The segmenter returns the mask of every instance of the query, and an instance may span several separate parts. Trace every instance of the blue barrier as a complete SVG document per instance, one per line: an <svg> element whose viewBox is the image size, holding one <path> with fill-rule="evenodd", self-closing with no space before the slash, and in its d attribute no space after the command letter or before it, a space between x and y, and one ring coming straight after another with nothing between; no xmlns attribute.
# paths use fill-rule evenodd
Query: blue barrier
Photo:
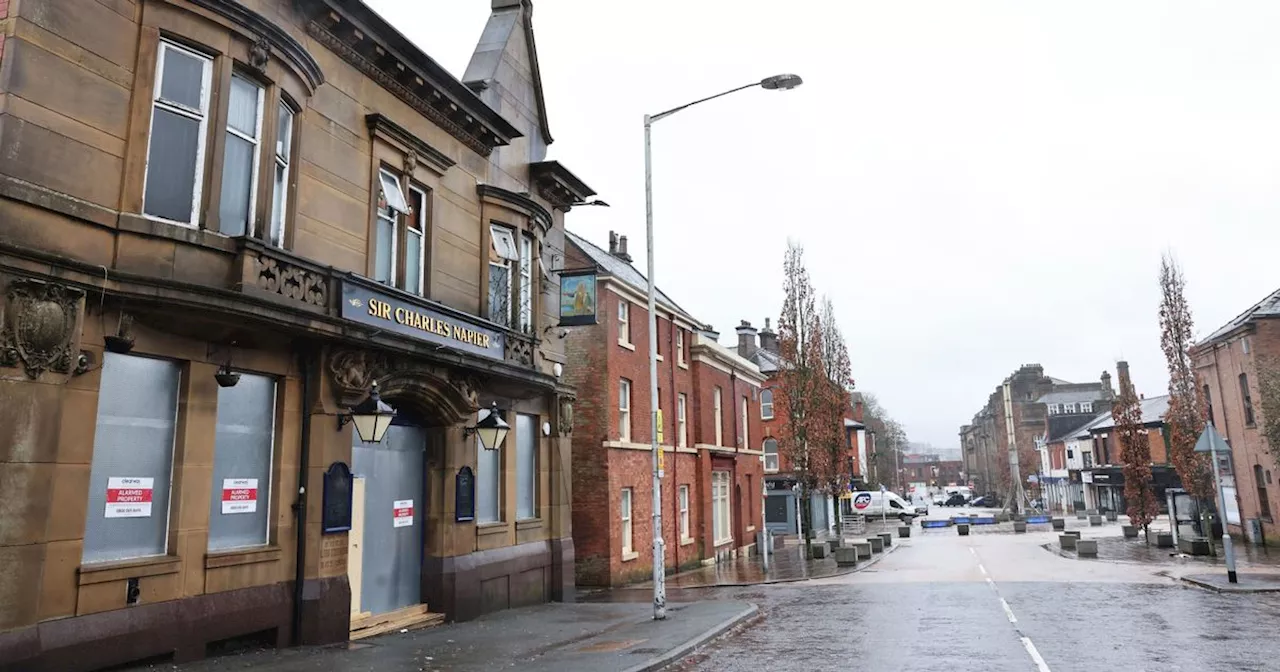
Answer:
<svg viewBox="0 0 1280 672"><path fill-rule="evenodd" d="M921 522L922 528L944 528L952 525L952 520L924 520Z"/></svg>
<svg viewBox="0 0 1280 672"><path fill-rule="evenodd" d="M996 520L995 517L975 517L971 519L971 523L975 525L989 525L996 524Z"/></svg>
<svg viewBox="0 0 1280 672"><path fill-rule="evenodd" d="M1025 521L1030 524L1040 524L1047 523L1051 522L1051 516L1043 515L1044 516L1037 515L1039 516L1028 516Z"/></svg>
<svg viewBox="0 0 1280 672"><path fill-rule="evenodd" d="M962 516L956 516L951 518L951 521L956 524L968 524L972 521L970 517Z"/></svg>

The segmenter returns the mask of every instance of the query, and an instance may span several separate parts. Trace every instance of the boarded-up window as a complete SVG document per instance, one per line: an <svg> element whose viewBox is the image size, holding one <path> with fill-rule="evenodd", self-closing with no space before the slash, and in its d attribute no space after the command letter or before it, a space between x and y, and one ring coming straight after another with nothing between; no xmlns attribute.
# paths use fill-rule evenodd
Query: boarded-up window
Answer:
<svg viewBox="0 0 1280 672"><path fill-rule="evenodd" d="M218 397L211 507L209 522L209 550L219 550L267 544L268 536L276 399L276 381L270 377L241 374L241 379L235 387L219 388Z"/></svg>

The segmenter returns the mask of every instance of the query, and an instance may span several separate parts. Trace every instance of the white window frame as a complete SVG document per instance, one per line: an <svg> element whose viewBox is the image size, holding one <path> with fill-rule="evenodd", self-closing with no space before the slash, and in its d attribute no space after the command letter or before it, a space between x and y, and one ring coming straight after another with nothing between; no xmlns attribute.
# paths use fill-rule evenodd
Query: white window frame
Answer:
<svg viewBox="0 0 1280 672"><path fill-rule="evenodd" d="M776 439L772 437L767 437L762 443L761 448L763 454L763 469L765 473L778 473L780 466L779 459L778 444ZM773 451L771 454L768 449L770 442L773 442Z"/></svg>
<svg viewBox="0 0 1280 672"><path fill-rule="evenodd" d="M148 130L147 167L144 171L142 213L148 218L190 228L199 228L199 211L202 195L207 131L211 94L212 58L162 38L158 55ZM155 215L146 214L146 177L150 167L151 133L157 108L199 121L199 127L194 170L193 197L190 222L182 222ZM165 56L167 51L175 51L195 58L202 62L201 108L196 110L179 103L161 99Z"/></svg>
<svg viewBox="0 0 1280 672"><path fill-rule="evenodd" d="M714 432L715 446L723 446L723 422L722 393L721 388L717 386L713 391Z"/></svg>
<svg viewBox="0 0 1280 672"><path fill-rule="evenodd" d="M498 224L490 224L490 235L492 248L501 261L494 261L491 257L488 262L490 267L506 268L505 278L507 283L505 294L506 308L503 312L500 319L495 319L494 306L489 306L487 317L491 320L512 329L516 315L512 302L512 296L515 280L512 276L513 264L519 264L519 253L515 238L516 232L511 228ZM492 271L488 277L492 282ZM492 287L488 294L493 295Z"/></svg>
<svg viewBox="0 0 1280 672"><path fill-rule="evenodd" d="M761 391L761 420L770 420L774 419L774 395L772 389L765 389Z"/></svg>
<svg viewBox="0 0 1280 672"><path fill-rule="evenodd" d="M677 402L677 447L687 447L688 443L687 426L687 397L685 393L678 393Z"/></svg>
<svg viewBox="0 0 1280 672"><path fill-rule="evenodd" d="M713 541L716 546L732 541L732 518L729 504L730 476L729 471L712 471L713 530Z"/></svg>
<svg viewBox="0 0 1280 672"><path fill-rule="evenodd" d="M631 338L629 316L629 302L623 298L618 301L618 343L626 345L633 345Z"/></svg>
<svg viewBox="0 0 1280 672"><path fill-rule="evenodd" d="M1048 414L1060 414L1060 408L1059 404L1048 404L1047 409Z"/></svg>
<svg viewBox="0 0 1280 672"><path fill-rule="evenodd" d="M403 215L409 214L410 208L404 195L401 183L401 177L385 168L379 168L379 184L382 196L391 210Z"/></svg>
<svg viewBox="0 0 1280 672"><path fill-rule="evenodd" d="M686 365L684 334L684 330L677 328L676 333L676 343L677 363L680 365Z"/></svg>
<svg viewBox="0 0 1280 672"><path fill-rule="evenodd" d="M621 441L628 442L631 440L631 394L632 388L630 380L624 378L619 381L619 397L618 401L619 415L619 436Z"/></svg>
<svg viewBox="0 0 1280 672"><path fill-rule="evenodd" d="M679 485L678 490L679 529L680 537L682 541L690 539L689 528L689 485Z"/></svg>
<svg viewBox="0 0 1280 672"><path fill-rule="evenodd" d="M629 487L621 489L620 506L621 538L622 552L624 556L633 553L633 525L632 523L633 489Z"/></svg>
<svg viewBox="0 0 1280 672"><path fill-rule="evenodd" d="M520 247L520 282L518 303L519 309L518 325L520 330L526 333L533 332L533 302L532 293L533 237L525 233L520 235L519 243Z"/></svg>
<svg viewBox="0 0 1280 672"><path fill-rule="evenodd" d="M1064 414L1074 414L1076 411L1076 403L1063 403L1063 410Z"/></svg>
<svg viewBox="0 0 1280 672"><path fill-rule="evenodd" d="M287 101L281 99L278 103L277 114L276 145L274 166L276 170L282 172L281 184L277 186L273 183L273 201L267 235L269 244L281 248L285 247L288 210L287 212L291 164L291 155L293 144L293 136L297 113ZM288 130L279 128L279 119L283 112L289 120ZM287 138L287 147L283 141ZM274 183L275 176L273 173L272 178ZM278 242L276 239L278 227Z"/></svg>
<svg viewBox="0 0 1280 672"><path fill-rule="evenodd" d="M750 445L749 440L749 400L747 396L743 396L741 402L741 438L737 447L745 449Z"/></svg>
<svg viewBox="0 0 1280 672"><path fill-rule="evenodd" d="M249 200L247 214L248 220L245 224L245 235L252 236L257 235L256 200L258 193L258 182L260 175L262 129L266 94L266 88L256 81L239 73L233 73L232 80L238 79L251 85L257 90L255 129L255 137L250 137L231 126L228 112L225 131L251 144L253 148L250 170ZM225 180L226 159L224 150L222 169ZM219 216L219 231L223 225ZM230 86L226 95L230 96Z"/></svg>
<svg viewBox="0 0 1280 672"><path fill-rule="evenodd" d="M419 249L418 270L419 276L417 280L418 288L415 292L408 289L407 263L403 288L420 296L426 296L426 260L425 253L427 246L427 223L428 191L411 185L409 191L421 197L421 212L412 212L406 219L406 236L419 235Z"/></svg>
<svg viewBox="0 0 1280 672"><path fill-rule="evenodd" d="M404 196L401 190L398 176L384 168L379 168L379 175L380 189L387 206L377 208L377 219L390 222L391 236L389 255L390 266L387 279L383 281L376 278L378 272L377 263L378 232L375 224L374 259L374 270L375 280L392 287L397 286L397 265L399 240L398 235L399 222L397 213L403 214L403 210L398 209L393 200L393 195L388 193L390 188L394 186L394 198L398 198L401 205L404 206Z"/></svg>

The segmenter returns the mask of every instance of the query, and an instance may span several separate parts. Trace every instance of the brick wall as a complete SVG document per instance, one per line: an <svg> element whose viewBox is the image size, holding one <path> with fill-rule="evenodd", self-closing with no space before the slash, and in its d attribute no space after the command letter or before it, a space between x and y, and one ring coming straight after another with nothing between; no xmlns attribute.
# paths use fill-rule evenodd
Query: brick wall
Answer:
<svg viewBox="0 0 1280 672"><path fill-rule="evenodd" d="M1261 518L1267 539L1280 538L1280 526L1273 521L1280 513L1280 486L1275 461L1267 450L1267 444L1262 434L1263 422L1258 384L1258 359L1280 358L1280 322L1263 318L1255 323L1253 332L1237 336L1214 347L1196 349L1193 358L1200 384L1208 386L1215 427L1228 441L1231 447L1237 488L1237 499L1242 519ZM1246 421L1245 407L1239 378L1242 373L1246 376L1255 422L1250 426ZM1241 533L1241 527L1232 525L1232 533Z"/></svg>

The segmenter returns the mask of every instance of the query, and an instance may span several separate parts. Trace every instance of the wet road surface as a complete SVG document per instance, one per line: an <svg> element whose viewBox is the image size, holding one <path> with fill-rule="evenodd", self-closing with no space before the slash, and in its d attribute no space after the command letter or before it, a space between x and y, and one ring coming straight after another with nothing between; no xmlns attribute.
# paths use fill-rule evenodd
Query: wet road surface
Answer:
<svg viewBox="0 0 1280 672"><path fill-rule="evenodd" d="M1177 565L1122 563L1064 558L1041 547L1056 538L1052 533L959 535L947 530L916 536L871 569L851 575L794 584L687 591L693 597L746 600L759 604L764 617L752 626L719 641L675 668L684 671L834 670L841 669L898 672L960 670L968 672L1141 670L1248 671L1280 670L1280 594L1218 594L1184 585L1158 572L1176 570Z"/></svg>

